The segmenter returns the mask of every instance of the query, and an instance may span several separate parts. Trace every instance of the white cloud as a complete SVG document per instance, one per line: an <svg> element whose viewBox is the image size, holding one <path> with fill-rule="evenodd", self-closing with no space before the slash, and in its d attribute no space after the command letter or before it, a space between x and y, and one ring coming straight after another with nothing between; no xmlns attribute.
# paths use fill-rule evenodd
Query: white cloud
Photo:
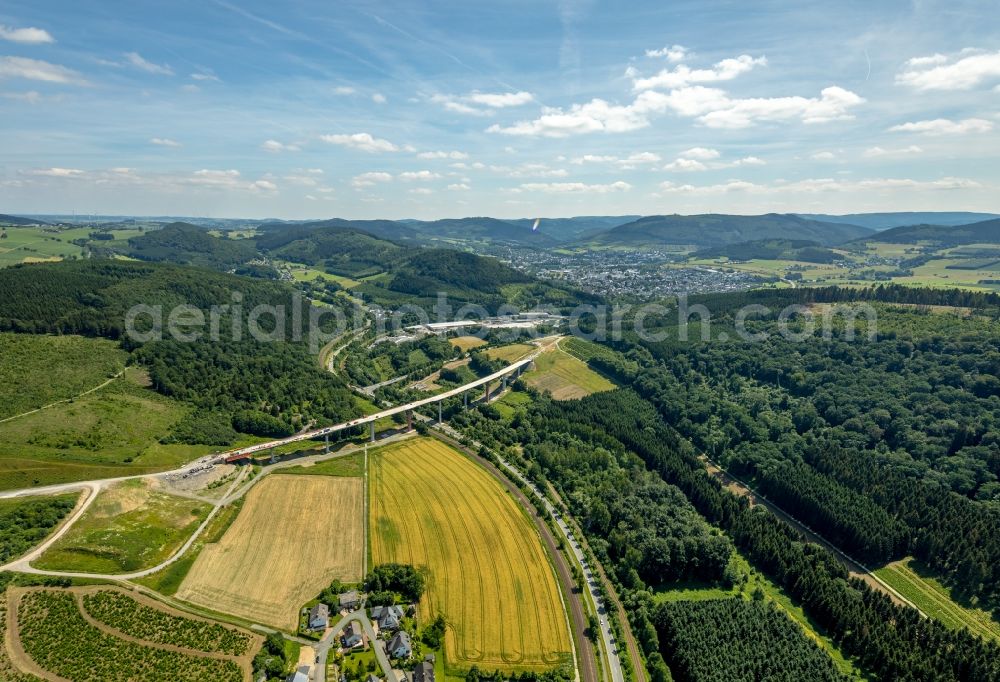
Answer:
<svg viewBox="0 0 1000 682"><path fill-rule="evenodd" d="M190 74L190 78L194 80L201 81L207 81L220 82L219 78L213 74L205 72L197 72Z"/></svg>
<svg viewBox="0 0 1000 682"><path fill-rule="evenodd" d="M154 137L148 141L152 144L160 146L171 147L179 147L182 145L180 143L174 140L168 138Z"/></svg>
<svg viewBox="0 0 1000 682"><path fill-rule="evenodd" d="M315 187L319 184L317 179L313 176L307 175L292 174L283 177L283 180L297 185L309 187Z"/></svg>
<svg viewBox="0 0 1000 682"><path fill-rule="evenodd" d="M471 189L469 185L465 183L455 183L447 185L447 189L453 191L467 191Z"/></svg>
<svg viewBox="0 0 1000 682"><path fill-rule="evenodd" d="M704 161L716 159L720 157L720 153L717 149L699 147L695 147L686 150L680 153L679 156L684 158L693 159Z"/></svg>
<svg viewBox="0 0 1000 682"><path fill-rule="evenodd" d="M973 50L966 50L953 58L938 54L928 57L920 57L909 60L896 78L896 82L922 91L939 90L967 90L975 87L986 81L1000 80L1000 50L993 52L980 52Z"/></svg>
<svg viewBox="0 0 1000 682"><path fill-rule="evenodd" d="M668 171L677 172L683 172L704 171L708 169L706 165L698 160L682 158L679 158L674 161L664 166L663 169Z"/></svg>
<svg viewBox="0 0 1000 682"><path fill-rule="evenodd" d="M383 94L379 93L374 93L371 97L372 101L379 104L386 103L387 99Z"/></svg>
<svg viewBox="0 0 1000 682"><path fill-rule="evenodd" d="M127 63L139 69L152 74L163 75L173 75L174 71L167 65L156 64L148 61L136 52L129 52L124 55L127 61Z"/></svg>
<svg viewBox="0 0 1000 682"><path fill-rule="evenodd" d="M693 84L717 82L731 80L751 70L756 66L767 66L767 57L752 57L748 55L740 55L739 57L725 59L718 62L709 69L692 69L683 64L676 66L673 70L663 69L656 75L646 78L633 77L633 88L638 91L654 89L674 89L686 87Z"/></svg>
<svg viewBox="0 0 1000 682"><path fill-rule="evenodd" d="M276 184L270 181L266 180L258 180L250 184L250 190L276 191L278 189Z"/></svg>
<svg viewBox="0 0 1000 682"><path fill-rule="evenodd" d="M241 174L238 170L221 170L201 169L193 173L193 177L188 181L193 184L213 187L235 187L239 183Z"/></svg>
<svg viewBox="0 0 1000 682"><path fill-rule="evenodd" d="M464 98L469 102L493 108L502 108L520 106L531 102L534 98L531 92L524 91L512 93L488 93L474 92Z"/></svg>
<svg viewBox="0 0 1000 682"><path fill-rule="evenodd" d="M407 171L403 172L398 175L399 179L406 181L428 181L441 178L440 174L427 170L422 170L418 171Z"/></svg>
<svg viewBox="0 0 1000 682"><path fill-rule="evenodd" d="M695 186L690 184L680 185L670 182L660 183L660 191L666 193L699 196L727 194L736 192L758 194L813 194L823 192L884 192L898 190L931 191L946 191L982 188L981 184L973 179L946 177L935 180L925 181L903 178L879 178L856 181L840 180L829 178L816 178L787 183L779 182L772 185L765 185L739 180L732 180L721 184Z"/></svg>
<svg viewBox="0 0 1000 682"><path fill-rule="evenodd" d="M425 159L447 159L458 160L467 159L469 155L466 153L458 151L425 151L417 154L418 158Z"/></svg>
<svg viewBox="0 0 1000 682"><path fill-rule="evenodd" d="M270 139L261 144L261 148L266 151L274 153L284 152L282 151L295 152L302 150L298 145L292 144L287 144L271 139Z"/></svg>
<svg viewBox="0 0 1000 682"><path fill-rule="evenodd" d="M359 189L372 186L378 183L383 183L391 181L393 177L390 173L377 171L379 172L367 172L356 176L352 179L351 184L355 189Z"/></svg>
<svg viewBox="0 0 1000 682"><path fill-rule="evenodd" d="M416 188L408 190L408 194L421 195L428 195L433 194L433 190L426 188Z"/></svg>
<svg viewBox="0 0 1000 682"><path fill-rule="evenodd" d="M899 156L922 153L924 150L920 147L916 145L911 145L907 147L892 149L888 149L877 146L869 148L863 152L862 156L866 158L872 158L888 156Z"/></svg>
<svg viewBox="0 0 1000 682"><path fill-rule="evenodd" d="M889 128L890 132L909 132L930 135L955 135L971 133L980 133L987 132L993 129L993 123L987 120L975 118L971 118L955 121L948 119L937 119L903 123Z"/></svg>
<svg viewBox="0 0 1000 682"><path fill-rule="evenodd" d="M617 181L609 184L589 184L578 182L534 183L521 184L516 191L539 192L553 194L582 193L595 193L600 194L627 191L633 187L628 183L623 181Z"/></svg>
<svg viewBox="0 0 1000 682"><path fill-rule="evenodd" d="M653 50L645 49L645 56L652 58L665 58L671 62L677 62L681 61L687 56L688 49L680 45L674 45Z"/></svg>
<svg viewBox="0 0 1000 682"><path fill-rule="evenodd" d="M46 82L68 84L86 85L87 81L77 72L62 66L39 60L28 58L7 56L0 58L0 79L7 78L21 78Z"/></svg>
<svg viewBox="0 0 1000 682"><path fill-rule="evenodd" d="M76 177L84 175L85 171L77 169L55 167L51 167L53 168L33 170L26 173L30 175L63 178L72 177Z"/></svg>
<svg viewBox="0 0 1000 682"><path fill-rule="evenodd" d="M813 154L809 157L813 160L822 161L826 161L835 160L837 157L834 152L826 151L822 151Z"/></svg>
<svg viewBox="0 0 1000 682"><path fill-rule="evenodd" d="M759 166L766 165L766 161L754 156L748 156L732 162L730 165L735 167L742 166Z"/></svg>
<svg viewBox="0 0 1000 682"><path fill-rule="evenodd" d="M653 90L641 92L630 105L615 105L601 99L594 99L585 104L573 104L569 110L548 107L542 108L542 115L533 120L521 121L506 127L496 124L487 128L487 132L519 136L561 137L596 132L618 133L630 131L650 126L650 116L671 111L683 117L693 118L710 128L745 128L760 122L778 122L799 121L810 124L853 118L850 110L866 101L856 94L836 86L825 88L818 98L790 97L733 99L722 90L700 86L692 86L671 91L667 94Z"/></svg>
<svg viewBox="0 0 1000 682"><path fill-rule="evenodd" d="M52 36L46 30L32 27L16 28L0 25L0 39L25 44L42 44L55 42Z"/></svg>
<svg viewBox="0 0 1000 682"><path fill-rule="evenodd" d="M386 140L377 138L368 133L356 133L354 134L334 134L322 135L320 139L329 143L356 149L370 153L387 152L392 152L399 151L398 147L392 143Z"/></svg>
<svg viewBox="0 0 1000 682"><path fill-rule="evenodd" d="M31 90L33 91L19 92L8 92L0 93L0 95L8 99L26 102L30 104L38 104L42 99L42 95L37 91Z"/></svg>
<svg viewBox="0 0 1000 682"><path fill-rule="evenodd" d="M506 93L488 93L473 91L472 93L462 96L437 94L431 97L431 101L442 105L445 109L458 113L476 115L488 115L491 110L524 105L534 100L532 93L525 91Z"/></svg>
<svg viewBox="0 0 1000 682"><path fill-rule="evenodd" d="M356 88L349 86L338 86L333 89L333 93L339 95L350 95L356 93Z"/></svg>
<svg viewBox="0 0 1000 682"><path fill-rule="evenodd" d="M565 169L557 168L552 168L543 163L525 163L518 166L493 165L489 166L490 170L499 173L501 173L511 178L538 177L565 177L569 174Z"/></svg>

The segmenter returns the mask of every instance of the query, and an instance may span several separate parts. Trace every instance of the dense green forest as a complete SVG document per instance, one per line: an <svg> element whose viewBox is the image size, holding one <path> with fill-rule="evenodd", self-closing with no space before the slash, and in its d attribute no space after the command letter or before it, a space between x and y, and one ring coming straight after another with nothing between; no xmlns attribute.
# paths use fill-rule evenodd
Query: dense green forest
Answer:
<svg viewBox="0 0 1000 682"><path fill-rule="evenodd" d="M76 494L51 497L0 500L0 564L5 563L25 553L46 537L76 505Z"/></svg>
<svg viewBox="0 0 1000 682"><path fill-rule="evenodd" d="M609 443L637 455L667 483L677 487L707 521L723 529L750 562L793 597L807 613L860 667L882 679L1000 680L1000 646L982 641L965 631L951 631L936 621L923 618L913 609L895 606L886 596L849 577L835 557L823 548L805 542L802 537L764 509L752 508L706 473L694 447L665 422L655 405L629 389L597 394L555 408L541 398L507 423L494 408L482 408L468 417L469 433L525 465L528 472L540 480L547 476L559 488L560 478L531 456L538 441L568 442L566 430L585 444L580 450L593 452ZM634 628L648 656L658 651L669 657L650 625L654 610L653 596L643 588L638 570L650 556L637 547L616 553L609 539L598 532L602 511L588 501L570 510L579 515L592 546L617 580ZM635 475L618 479L608 493L613 502L630 498L634 489L642 489L643 478ZM644 530L649 514L638 517L619 516L618 527L626 536L648 537L649 530ZM729 576L716 572L721 562L704 561L708 553L688 575L725 582ZM563 430L544 416L554 408L568 418ZM690 532L705 522L694 518L681 525ZM669 543L670 547L690 546L682 534ZM634 385L648 375L638 371L629 378ZM573 469L577 478L588 469L578 464ZM525 443L523 460L517 453L516 443ZM711 552L712 544L704 544L703 549Z"/></svg>
<svg viewBox="0 0 1000 682"><path fill-rule="evenodd" d="M659 633L661 644L674 678L680 682L707 682L717 680L753 682L759 680L778 682L840 682L846 679L838 673L829 657L813 642L805 636L799 627L770 603L734 598L695 602L664 603L655 609L653 619Z"/></svg>
<svg viewBox="0 0 1000 682"><path fill-rule="evenodd" d="M328 424L359 414L349 390L340 379L320 369L304 334L311 305L289 285L176 265L92 260L16 267L0 270L0 288L10 293L0 300L0 328L24 332L74 333L120 339L126 348L134 351L131 360L147 366L155 390L197 406L201 411L178 424L168 441L222 445L232 443L237 431L265 436L286 436L310 424ZM164 331L163 338L142 343L125 335L126 310L137 304L162 307L165 325L171 307L188 303L205 313L206 324L199 339L192 342L177 341ZM283 340L259 342L249 338L247 313L258 305L284 307ZM210 339L210 313L214 305L219 308L219 340ZM259 323L263 331L279 331L275 317L263 314ZM334 323L331 315L324 318L325 329ZM296 307L303 312L296 320Z"/></svg>
<svg viewBox="0 0 1000 682"><path fill-rule="evenodd" d="M624 341L617 346L627 352L617 359L595 358L591 364L629 384L655 404L665 419L701 451L754 480L766 491L796 509L827 538L861 559L876 562L897 559L910 552L941 572L943 579L972 601L996 606L1000 584L1000 460L997 447L1000 442L1000 335L995 322L983 317L964 321L955 316L916 311L882 311L879 338L849 340L839 331L826 341L818 335L799 343L776 334L759 343L694 343ZM853 474L831 475L834 452L852 452ZM773 320L758 320L756 330L772 330ZM950 337L939 330L950 326Z"/></svg>
<svg viewBox="0 0 1000 682"><path fill-rule="evenodd" d="M151 261L165 261L223 270L232 269L255 258L258 253L250 241L219 238L209 234L207 230L187 223L179 222L166 225L160 229L147 232L140 236L128 239L128 255L134 258Z"/></svg>

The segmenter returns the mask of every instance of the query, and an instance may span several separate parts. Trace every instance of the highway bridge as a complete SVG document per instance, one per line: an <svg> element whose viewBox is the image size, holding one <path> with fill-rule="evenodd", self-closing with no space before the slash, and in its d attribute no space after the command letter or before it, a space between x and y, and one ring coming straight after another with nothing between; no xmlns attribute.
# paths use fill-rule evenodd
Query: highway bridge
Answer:
<svg viewBox="0 0 1000 682"><path fill-rule="evenodd" d="M499 381L502 389L506 389L510 376L519 377L523 369L529 366L543 350L539 350L490 375L435 395L338 424L304 432L280 439L257 444L221 454L220 457L229 463L247 459L256 453L263 452L294 442L323 438L343 430L370 424L370 440L375 441L375 422L380 419L403 413L407 415L407 425L412 428L412 410L436 403L438 404L439 420L441 419L441 407L444 400L465 394L467 406L469 393L483 386L484 400L489 400L492 383Z"/></svg>

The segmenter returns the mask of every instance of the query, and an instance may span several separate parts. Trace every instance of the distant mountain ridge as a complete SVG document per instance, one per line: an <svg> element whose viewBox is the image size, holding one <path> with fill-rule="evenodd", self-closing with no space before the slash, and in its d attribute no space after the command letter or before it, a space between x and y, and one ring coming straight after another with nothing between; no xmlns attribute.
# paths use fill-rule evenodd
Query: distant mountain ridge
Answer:
<svg viewBox="0 0 1000 682"><path fill-rule="evenodd" d="M0 214L0 225L22 226L39 225L47 225L50 223L34 218L28 218L4 214Z"/></svg>
<svg viewBox="0 0 1000 682"><path fill-rule="evenodd" d="M970 212L885 212L881 213L847 214L843 215L811 214L797 214L804 218L833 223L846 223L870 228L876 230L881 230L904 226L921 225L941 225L948 226L965 225L1000 218L998 214Z"/></svg>
<svg viewBox="0 0 1000 682"><path fill-rule="evenodd" d="M607 247L622 247L693 246L699 249L766 240L810 241L826 246L839 244L872 234L870 228L839 223L829 223L807 219L796 215L771 213L757 216L710 214L685 216L679 215L647 216L593 236L587 243Z"/></svg>
<svg viewBox="0 0 1000 682"><path fill-rule="evenodd" d="M927 225L913 225L898 227L883 231L869 237L868 240L886 243L913 243L919 241L928 241L935 242L943 246L954 246L981 243L1000 243L1000 219L994 219L970 224L955 226Z"/></svg>

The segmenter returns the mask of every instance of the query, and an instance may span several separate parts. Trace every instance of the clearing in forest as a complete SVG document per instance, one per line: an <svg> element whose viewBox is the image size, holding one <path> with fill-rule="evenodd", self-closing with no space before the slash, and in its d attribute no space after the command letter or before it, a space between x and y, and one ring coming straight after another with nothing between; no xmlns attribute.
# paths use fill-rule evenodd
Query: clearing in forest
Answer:
<svg viewBox="0 0 1000 682"><path fill-rule="evenodd" d="M524 377L525 382L530 386L542 392L548 392L555 400L566 400L584 397L593 393L615 389L614 384L593 370L585 363L556 347L551 351L540 355L535 361L535 368Z"/></svg>

